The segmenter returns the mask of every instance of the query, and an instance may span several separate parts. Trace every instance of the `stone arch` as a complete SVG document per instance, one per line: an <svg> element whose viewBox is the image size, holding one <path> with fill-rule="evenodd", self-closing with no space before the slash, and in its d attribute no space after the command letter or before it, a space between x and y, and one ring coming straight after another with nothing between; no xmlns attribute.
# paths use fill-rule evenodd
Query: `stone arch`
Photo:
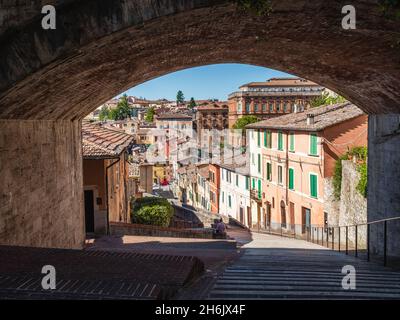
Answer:
<svg viewBox="0 0 400 320"><path fill-rule="evenodd" d="M76 248L83 246L84 232L81 193L82 172L79 120L106 100L135 85L164 74L189 67L216 63L233 62L252 64L289 72L316 82L341 94L370 114L369 167L369 220L384 218L400 212L400 194L397 184L390 181L400 181L400 159L396 153L399 149L399 115L378 115L384 113L399 113L400 87L400 21L383 15L376 0L353 0L357 13L357 30L345 30L341 28L341 9L346 1L306 0L271 0L273 11L269 17L238 10L235 0L56 0L57 16L57 30L42 30L41 25L41 0L23 2L11 0L2 8L0 19L0 145L1 154L0 181L0 222L7 221L6 228L0 229L0 244L11 244ZM399 241L392 240L394 248L400 253Z"/></svg>
<svg viewBox="0 0 400 320"><path fill-rule="evenodd" d="M215 63L230 62L248 63L290 72L314 81L332 89L348 98L369 113L399 112L400 60L396 43L400 28L400 23L383 17L375 1L354 1L357 12L357 30L344 30L340 27L342 3L322 0L312 1L298 0L272 1L273 13L267 17L238 10L235 1L188 0L184 1L126 0L84 1L71 0L57 1L57 30L42 30L41 25L40 0L35 3L37 10L18 11L6 18L0 30L0 119L49 119L68 120L79 119L105 101L128 88L158 76L188 67ZM21 18L20 22L15 22L16 16Z"/></svg>

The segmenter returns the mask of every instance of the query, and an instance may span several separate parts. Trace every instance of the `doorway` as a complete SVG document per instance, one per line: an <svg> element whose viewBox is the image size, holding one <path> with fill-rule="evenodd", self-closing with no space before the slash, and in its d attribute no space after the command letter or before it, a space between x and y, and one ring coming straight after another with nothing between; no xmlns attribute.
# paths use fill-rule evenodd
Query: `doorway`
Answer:
<svg viewBox="0 0 400 320"><path fill-rule="evenodd" d="M284 201L282 200L280 204L281 210L281 226L282 228L286 228L287 227L286 216L286 207Z"/></svg>
<svg viewBox="0 0 400 320"><path fill-rule="evenodd" d="M267 202L266 215L267 227L271 227L271 203L269 202Z"/></svg>
<svg viewBox="0 0 400 320"><path fill-rule="evenodd" d="M306 233L306 232L309 228L311 225L311 211L309 208L303 207L302 208L302 233Z"/></svg>
<svg viewBox="0 0 400 320"><path fill-rule="evenodd" d="M94 197L93 190L86 190L84 191L85 211L85 227L86 233L93 233L94 231Z"/></svg>
<svg viewBox="0 0 400 320"><path fill-rule="evenodd" d="M250 207L247 206L247 215L248 227L251 228L252 228L252 220L251 211Z"/></svg>
<svg viewBox="0 0 400 320"><path fill-rule="evenodd" d="M294 229L295 231L295 206L293 202L291 202L290 201L289 206L290 222L292 232Z"/></svg>
<svg viewBox="0 0 400 320"><path fill-rule="evenodd" d="M244 224L244 210L241 206L240 208L239 217L241 223Z"/></svg>

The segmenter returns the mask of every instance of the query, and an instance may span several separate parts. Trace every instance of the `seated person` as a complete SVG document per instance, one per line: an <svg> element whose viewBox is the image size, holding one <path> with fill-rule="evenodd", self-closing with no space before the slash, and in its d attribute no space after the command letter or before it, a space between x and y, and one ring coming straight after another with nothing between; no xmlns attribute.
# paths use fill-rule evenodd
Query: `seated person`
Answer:
<svg viewBox="0 0 400 320"><path fill-rule="evenodd" d="M219 234L225 234L226 230L226 227L224 223L222 217L219 222L217 224L216 229L216 233Z"/></svg>

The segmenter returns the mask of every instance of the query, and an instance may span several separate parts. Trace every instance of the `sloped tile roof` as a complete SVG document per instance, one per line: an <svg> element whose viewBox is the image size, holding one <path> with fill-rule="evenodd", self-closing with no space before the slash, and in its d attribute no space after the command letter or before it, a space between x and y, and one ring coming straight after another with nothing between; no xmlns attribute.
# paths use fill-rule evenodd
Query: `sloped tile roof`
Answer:
<svg viewBox="0 0 400 320"><path fill-rule="evenodd" d="M133 136L120 131L118 131L103 127L101 125L88 122L82 122L82 150L84 159L101 159L119 156L133 141L134 137Z"/></svg>
<svg viewBox="0 0 400 320"><path fill-rule="evenodd" d="M349 102L339 104L322 106L299 113L292 113L258 122L246 126L246 129L274 129L308 131L320 131L326 128L366 114L363 111L353 104ZM310 114L314 116L314 123L307 125L307 115Z"/></svg>

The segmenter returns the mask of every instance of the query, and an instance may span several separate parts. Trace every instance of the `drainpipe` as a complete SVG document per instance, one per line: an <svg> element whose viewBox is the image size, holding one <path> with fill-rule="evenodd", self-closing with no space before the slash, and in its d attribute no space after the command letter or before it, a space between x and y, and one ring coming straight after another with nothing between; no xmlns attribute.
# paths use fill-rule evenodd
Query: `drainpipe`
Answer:
<svg viewBox="0 0 400 320"><path fill-rule="evenodd" d="M119 162L120 162L120 158L119 157L117 158L110 158L113 159L118 159L112 163L108 166L106 168L106 205L107 209L106 220L107 227L106 234L109 235L110 235L110 231L109 214L109 205L108 188L108 169L110 168Z"/></svg>
<svg viewBox="0 0 400 320"><path fill-rule="evenodd" d="M288 205L288 196L289 188L288 190L289 174L289 166L288 168L289 162L288 156L289 154L289 137L290 131L286 132L286 161L285 159L286 165L286 189L286 205Z"/></svg>

